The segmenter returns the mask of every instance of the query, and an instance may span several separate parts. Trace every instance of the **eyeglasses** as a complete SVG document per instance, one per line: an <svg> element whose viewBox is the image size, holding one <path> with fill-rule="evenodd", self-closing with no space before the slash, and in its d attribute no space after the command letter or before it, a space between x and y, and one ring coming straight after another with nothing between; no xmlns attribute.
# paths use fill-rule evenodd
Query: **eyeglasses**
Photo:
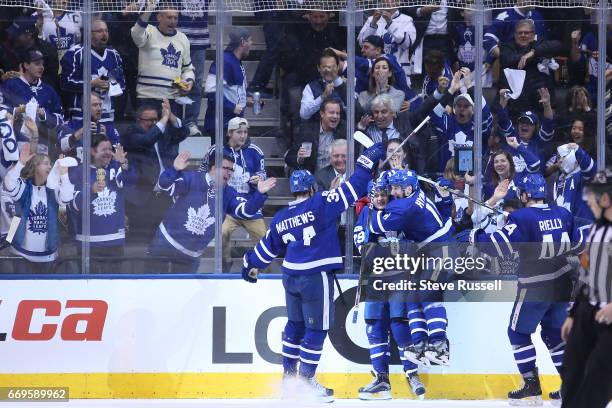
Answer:
<svg viewBox="0 0 612 408"><path fill-rule="evenodd" d="M155 118L138 118L139 121L148 122L155 122L159 119Z"/></svg>
<svg viewBox="0 0 612 408"><path fill-rule="evenodd" d="M516 34L521 35L527 35L532 34L535 32L533 31L517 31Z"/></svg>

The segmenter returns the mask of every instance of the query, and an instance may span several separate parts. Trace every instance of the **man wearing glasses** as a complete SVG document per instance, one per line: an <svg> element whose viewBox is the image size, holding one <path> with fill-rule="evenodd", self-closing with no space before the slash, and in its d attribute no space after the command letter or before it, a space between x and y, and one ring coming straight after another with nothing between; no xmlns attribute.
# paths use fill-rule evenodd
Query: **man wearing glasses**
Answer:
<svg viewBox="0 0 612 408"><path fill-rule="evenodd" d="M174 204L166 213L157 230L156 235L149 249L150 255L170 257L171 273L196 273L205 249L215 236L215 197L219 192L214 180L216 171L215 154L209 158L209 172L188 171L190 152L182 152L176 158L173 164L160 175L158 184L161 190L173 198ZM238 219L251 219L255 217L267 198L266 193L276 185L276 178L260 179L257 185L257 191L247 200L239 198L236 190L227 184L234 172L234 157L224 154L221 166L222 179L221 192L223 196L222 219L227 213Z"/></svg>
<svg viewBox="0 0 612 408"><path fill-rule="evenodd" d="M121 136L121 142L130 159L130 163L138 174L138 182L126 192L126 212L129 222L128 242L134 242L147 243L151 241L158 226L171 203L171 199L166 194L161 194L157 183L159 176L167 167L172 166L173 159L178 155L179 145L189 134L188 129L179 118L175 116L171 110L169 100L162 100L161 116L155 107L148 105L141 105L136 112L136 123L131 125Z"/></svg>
<svg viewBox="0 0 612 408"><path fill-rule="evenodd" d="M502 69L509 68L515 70L525 70L526 74L521 94L516 100L511 100L508 105L512 118L521 112L535 110L542 114L539 101L541 99L537 90L541 88L547 88L550 95L550 100L555 101L553 78L550 71L547 67L546 59L562 54L562 45L559 41L536 39L534 20L524 19L516 23L514 34L514 41L502 43L499 50L500 64ZM510 89L507 77L503 74L500 78L500 89Z"/></svg>

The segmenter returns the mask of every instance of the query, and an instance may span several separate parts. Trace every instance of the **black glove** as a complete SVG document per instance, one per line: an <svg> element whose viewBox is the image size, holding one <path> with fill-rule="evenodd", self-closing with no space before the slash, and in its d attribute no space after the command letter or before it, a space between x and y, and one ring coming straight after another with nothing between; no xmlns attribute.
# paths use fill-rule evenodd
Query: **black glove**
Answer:
<svg viewBox="0 0 612 408"><path fill-rule="evenodd" d="M377 164L379 160L383 159L386 155L384 147L382 143L376 143L364 151L359 157L356 164L361 167L371 172Z"/></svg>

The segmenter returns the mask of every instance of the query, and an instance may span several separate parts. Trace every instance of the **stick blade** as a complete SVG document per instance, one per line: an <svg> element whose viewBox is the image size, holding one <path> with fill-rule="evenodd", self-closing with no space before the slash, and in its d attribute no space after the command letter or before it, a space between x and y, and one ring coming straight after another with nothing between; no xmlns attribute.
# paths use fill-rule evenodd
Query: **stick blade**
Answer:
<svg viewBox="0 0 612 408"><path fill-rule="evenodd" d="M362 145L366 148L367 148L371 147L374 143L366 134L360 131L356 131L354 134L354 140L361 144Z"/></svg>

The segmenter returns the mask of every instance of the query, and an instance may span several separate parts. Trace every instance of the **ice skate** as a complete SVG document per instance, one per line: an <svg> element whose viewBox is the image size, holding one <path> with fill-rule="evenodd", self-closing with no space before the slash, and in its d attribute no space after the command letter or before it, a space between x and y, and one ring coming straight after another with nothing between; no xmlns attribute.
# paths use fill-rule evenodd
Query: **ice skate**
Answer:
<svg viewBox="0 0 612 408"><path fill-rule="evenodd" d="M291 372L285 371L283 374L281 389L281 399L286 400L296 400L299 398L300 390L300 381L297 376L297 372Z"/></svg>
<svg viewBox="0 0 612 408"><path fill-rule="evenodd" d="M419 399L422 400L425 398L425 394L426 390L424 385L419 376L418 373L414 372L415 373L407 374L407 380L411 389L413 394Z"/></svg>
<svg viewBox="0 0 612 408"><path fill-rule="evenodd" d="M510 405L517 406L540 406L544 404L541 397L542 393L537 368L531 377L523 377L524 382L522 387L516 390L510 391L508 395Z"/></svg>
<svg viewBox="0 0 612 408"><path fill-rule="evenodd" d="M449 350L449 345L448 338L444 340L440 340L433 343L428 344L425 351L425 355L431 362L436 364L448 366L450 357Z"/></svg>
<svg viewBox="0 0 612 408"><path fill-rule="evenodd" d="M549 397L552 405L555 406L561 406L562 402L560 392L560 390L556 390L549 393Z"/></svg>
<svg viewBox="0 0 612 408"><path fill-rule="evenodd" d="M426 343L422 341L415 344L410 345L404 349L404 356L411 362L420 366L426 366L426 367L431 365L429 359L425 355Z"/></svg>
<svg viewBox="0 0 612 408"><path fill-rule="evenodd" d="M358 389L358 395L359 399L364 400L388 400L392 399L390 386L389 377L387 373L379 373L371 372L374 377L374 379L367 385Z"/></svg>
<svg viewBox="0 0 612 408"><path fill-rule="evenodd" d="M315 377L303 377L299 376L303 387L303 392L301 396L307 400L319 402L330 403L334 401L334 393L333 389L326 388L317 381Z"/></svg>

